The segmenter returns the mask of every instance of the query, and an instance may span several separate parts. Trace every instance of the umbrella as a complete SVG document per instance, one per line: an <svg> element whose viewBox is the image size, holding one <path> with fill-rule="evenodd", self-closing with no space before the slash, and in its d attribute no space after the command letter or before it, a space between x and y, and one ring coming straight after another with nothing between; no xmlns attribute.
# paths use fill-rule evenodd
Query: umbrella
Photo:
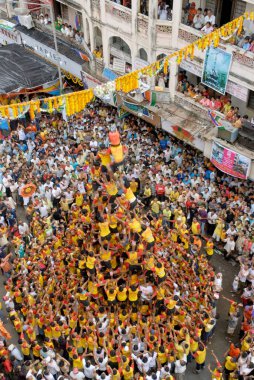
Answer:
<svg viewBox="0 0 254 380"><path fill-rule="evenodd" d="M21 192L20 190L20 195L23 197L29 197L33 195L36 190L36 186L34 184L30 183L22 187Z"/></svg>

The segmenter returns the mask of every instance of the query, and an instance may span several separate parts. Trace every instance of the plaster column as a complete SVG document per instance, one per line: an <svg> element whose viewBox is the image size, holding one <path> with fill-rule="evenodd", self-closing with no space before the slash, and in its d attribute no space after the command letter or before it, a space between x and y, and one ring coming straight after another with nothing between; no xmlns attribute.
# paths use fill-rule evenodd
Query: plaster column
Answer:
<svg viewBox="0 0 254 380"><path fill-rule="evenodd" d="M176 90L178 82L178 66L175 59L173 60L171 60L169 66L170 73L169 82L169 87L170 97L172 101L174 101Z"/></svg>
<svg viewBox="0 0 254 380"><path fill-rule="evenodd" d="M148 31L148 38L149 44L148 59L149 63L154 62L156 59L156 23L158 15L158 0L149 0L149 10Z"/></svg>
<svg viewBox="0 0 254 380"><path fill-rule="evenodd" d="M182 4L183 0L176 0L174 1L173 1L172 20L172 47L173 49L177 49L178 47L178 41L179 27L181 22L182 8Z"/></svg>
<svg viewBox="0 0 254 380"><path fill-rule="evenodd" d="M137 24L139 8L140 5L138 0L132 0L132 20L131 22L132 26L131 33L131 37L132 43L130 47L131 49L132 69L133 71L134 67L135 59L137 57L138 53L138 45L136 36L137 34Z"/></svg>
<svg viewBox="0 0 254 380"><path fill-rule="evenodd" d="M103 53L103 59L105 67L108 67L110 62L110 53L109 38L107 32L103 31L102 30L102 35Z"/></svg>

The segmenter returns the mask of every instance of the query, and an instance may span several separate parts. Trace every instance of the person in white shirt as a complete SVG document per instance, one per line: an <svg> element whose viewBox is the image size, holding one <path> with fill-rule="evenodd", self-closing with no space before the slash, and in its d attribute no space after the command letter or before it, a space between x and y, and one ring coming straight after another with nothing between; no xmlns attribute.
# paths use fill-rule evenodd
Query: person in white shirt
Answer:
<svg viewBox="0 0 254 380"><path fill-rule="evenodd" d="M29 233L29 228L27 223L23 222L24 223L21 223L18 227L19 232L22 237L23 237Z"/></svg>
<svg viewBox="0 0 254 380"><path fill-rule="evenodd" d="M163 3L159 6L158 11L158 18L161 20L167 20L168 18L168 6L164 3Z"/></svg>
<svg viewBox="0 0 254 380"><path fill-rule="evenodd" d="M201 30L203 32L205 33L203 34L208 34L212 32L213 31L213 27L211 23L211 22L208 21Z"/></svg>
<svg viewBox="0 0 254 380"><path fill-rule="evenodd" d="M184 377L186 370L186 365L187 363L183 360L176 360L175 365L175 369L174 373L175 373L176 380L183 380L184 378Z"/></svg>
<svg viewBox="0 0 254 380"><path fill-rule="evenodd" d="M181 153L179 152L175 158L174 159L178 167L181 167L182 165L183 158Z"/></svg>
<svg viewBox="0 0 254 380"><path fill-rule="evenodd" d="M230 258L231 254L232 255L235 248L235 245L234 236L230 235L232 236L230 236L223 241L227 243L226 244L224 247L225 253L225 258Z"/></svg>
<svg viewBox="0 0 254 380"><path fill-rule="evenodd" d="M85 379L85 377L84 373L78 370L78 368L73 368L73 369L70 373L70 375L69 375L72 380L81 380Z"/></svg>
<svg viewBox="0 0 254 380"><path fill-rule="evenodd" d="M202 8L198 8L197 10L197 14L195 15L193 19L193 23L192 25L195 29L199 30L204 26L205 22L205 18L203 14L202 13Z"/></svg>
<svg viewBox="0 0 254 380"><path fill-rule="evenodd" d="M57 206L60 201L61 196L61 192L62 193L60 188L55 185L54 186L52 191L53 201L53 206Z"/></svg>
<svg viewBox="0 0 254 380"><path fill-rule="evenodd" d="M206 16L205 17L205 23L210 22L212 26L215 24L215 17L212 13L211 9L209 9Z"/></svg>
<svg viewBox="0 0 254 380"><path fill-rule="evenodd" d="M93 379L95 375L95 371L96 367L94 365L93 366L89 360L82 359L84 360L82 360L83 364L85 377L89 379Z"/></svg>
<svg viewBox="0 0 254 380"><path fill-rule="evenodd" d="M96 361L98 366L99 371L105 371L107 370L108 356L105 356L105 358L100 358Z"/></svg>

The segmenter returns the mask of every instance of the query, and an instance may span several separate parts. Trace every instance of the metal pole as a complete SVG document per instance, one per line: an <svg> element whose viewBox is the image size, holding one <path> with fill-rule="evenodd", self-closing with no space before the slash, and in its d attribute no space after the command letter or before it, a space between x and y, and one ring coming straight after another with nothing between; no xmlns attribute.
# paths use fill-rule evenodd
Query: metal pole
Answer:
<svg viewBox="0 0 254 380"><path fill-rule="evenodd" d="M53 34L55 49L57 56L57 65L59 78L60 84L60 93L62 93L63 89L63 84L61 71L60 60L58 49L57 39L55 27L55 16L53 6L53 2L50 2L49 6L50 10L50 17L52 24Z"/></svg>

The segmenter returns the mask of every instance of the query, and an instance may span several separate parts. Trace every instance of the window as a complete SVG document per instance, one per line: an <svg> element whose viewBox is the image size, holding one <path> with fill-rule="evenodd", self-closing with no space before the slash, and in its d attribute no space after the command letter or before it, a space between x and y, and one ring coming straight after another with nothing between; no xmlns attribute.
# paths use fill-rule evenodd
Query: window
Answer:
<svg viewBox="0 0 254 380"><path fill-rule="evenodd" d="M63 4L61 4L62 18L64 22L69 22L69 17L68 6L67 6Z"/></svg>
<svg viewBox="0 0 254 380"><path fill-rule="evenodd" d="M249 96L248 103L248 107L252 109L254 109L254 91L250 91Z"/></svg>

